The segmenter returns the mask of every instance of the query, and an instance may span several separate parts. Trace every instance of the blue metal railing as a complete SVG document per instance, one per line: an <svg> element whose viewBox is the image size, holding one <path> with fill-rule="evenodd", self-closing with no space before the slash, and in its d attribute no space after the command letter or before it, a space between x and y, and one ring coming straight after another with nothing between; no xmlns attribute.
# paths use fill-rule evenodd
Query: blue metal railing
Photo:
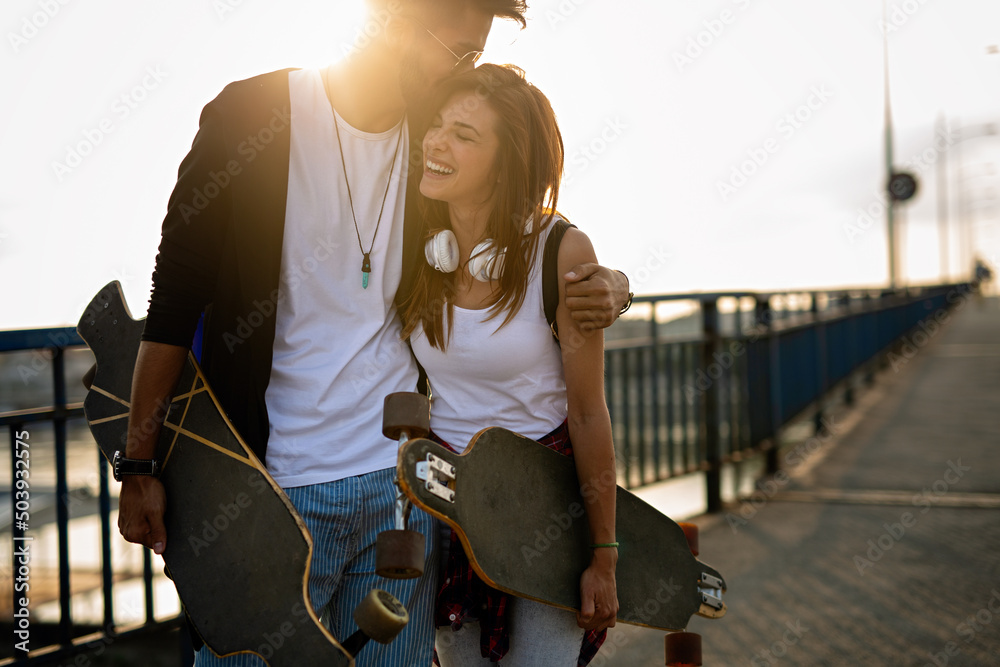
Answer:
<svg viewBox="0 0 1000 667"><path fill-rule="evenodd" d="M698 471L706 472L708 511L718 511L722 505L720 479L722 465L766 450L768 471L777 471L777 439L782 427L811 407L817 428L822 424L823 404L832 390L843 387L845 400L851 403L855 378L860 370L869 375L893 345L927 318L939 316L959 301L955 296L970 292L971 285L965 283L914 288L893 292L869 289L805 292L683 294L636 297L635 304L647 304L651 314L645 321L627 323L630 333L642 332L617 341L611 335L606 345L606 391L613 424L621 483L631 488ZM681 302L696 304L696 314L664 323L654 315L660 305Z"/></svg>
<svg viewBox="0 0 1000 667"><path fill-rule="evenodd" d="M87 347L72 327L0 332L0 353L33 352L32 357L18 366L20 377L35 377L46 371L51 373L52 405L0 413L0 427L6 426L10 434L11 478L8 482L11 513L10 533L13 551L26 544L31 548L38 522L20 521L18 509L24 506L25 491L29 500L54 491L58 608L58 620L53 627L30 621L27 646L32 650L30 656L16 650L0 653L0 665L30 665L48 663L104 647L110 640L141 632L179 625L180 617L158 623L154 617L152 592L153 572L150 552L143 549L143 583L145 622L126 628L117 627L114 616L114 577L111 546L113 533L111 524L112 502L109 486L109 469L95 444L94 452L98 465L98 504L101 563L102 628L95 632L95 624L80 625L74 624L71 606L70 528L71 506L76 502L68 487L67 448L67 423L84 418L83 404L67 402L66 352ZM53 487L42 487L30 467L31 459L48 459L48 454L37 451L42 444L29 438L34 426L52 424L52 458L55 479ZM14 482L19 456L25 450L29 451L27 473L27 488L19 488ZM16 586L12 575L10 597L13 611L21 607L21 598L39 600L39 595L26 593L25 588ZM34 580L34 590L50 589L50 584ZM15 644L19 643L15 623L9 630ZM32 586L29 558L27 583ZM4 618L0 624L12 623L12 618Z"/></svg>
<svg viewBox="0 0 1000 667"><path fill-rule="evenodd" d="M635 298L635 311L648 307L652 317L624 320L609 331L606 347L606 393L613 424L621 483L632 488L696 471L706 474L708 511L721 510L720 478L723 465L764 451L770 472L777 471L777 438L783 425L811 409L818 425L827 396L841 387L849 403L857 376L870 374L898 340L930 317L939 317L971 286L958 284L917 288L891 293L874 290L763 293L741 292L644 296ZM112 603L115 585L111 557L112 530L108 467L95 446L93 451L99 462L99 496L103 630L84 637L71 618L69 543L70 495L67 491L66 421L83 417L82 403L67 403L65 352L84 345L72 328L0 332L0 352L43 351L39 368L51 368L52 406L0 413L0 425L9 427L13 476L17 436L29 424L52 423L54 439L59 619L49 646L25 656L0 657L0 666L40 664L86 651L89 643L181 624L181 616L158 623L153 616L151 552L143 549L144 622L127 630L116 627ZM657 308L686 302L692 305L689 317L670 320L656 316ZM15 545L25 534L12 519L11 536ZM9 491L12 511L16 506L14 483ZM11 591L15 610L19 593Z"/></svg>

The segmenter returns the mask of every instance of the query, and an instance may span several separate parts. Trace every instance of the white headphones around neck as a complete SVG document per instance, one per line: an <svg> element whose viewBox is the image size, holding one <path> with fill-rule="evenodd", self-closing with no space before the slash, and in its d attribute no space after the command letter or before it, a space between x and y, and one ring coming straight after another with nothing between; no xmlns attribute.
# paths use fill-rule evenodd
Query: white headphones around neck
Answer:
<svg viewBox="0 0 1000 667"><path fill-rule="evenodd" d="M453 231L447 229L438 232L425 242L425 256L428 263L437 270L446 273L454 272L459 267L459 249L456 236ZM474 246L467 267L470 274L479 281L486 282L499 279L504 263L504 251L498 251L493 245L492 239L487 239Z"/></svg>

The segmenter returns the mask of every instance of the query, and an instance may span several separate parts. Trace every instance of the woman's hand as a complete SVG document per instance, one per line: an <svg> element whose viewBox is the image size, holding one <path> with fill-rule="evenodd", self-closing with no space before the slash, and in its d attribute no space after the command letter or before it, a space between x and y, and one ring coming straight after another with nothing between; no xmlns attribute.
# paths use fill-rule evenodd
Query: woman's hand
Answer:
<svg viewBox="0 0 1000 667"><path fill-rule="evenodd" d="M582 605L577 615L577 622L579 627L589 630L601 630L615 626L619 607L616 588L615 571L618 556L617 548L595 548L590 566L582 574L580 584Z"/></svg>

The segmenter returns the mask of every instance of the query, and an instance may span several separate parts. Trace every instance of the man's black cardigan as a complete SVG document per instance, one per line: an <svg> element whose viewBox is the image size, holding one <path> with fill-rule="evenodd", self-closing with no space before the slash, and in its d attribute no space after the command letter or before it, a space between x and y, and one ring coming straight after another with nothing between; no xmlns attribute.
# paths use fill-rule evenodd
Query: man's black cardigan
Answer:
<svg viewBox="0 0 1000 667"><path fill-rule="evenodd" d="M177 183L168 203L153 279L153 292L142 339L189 347L202 312L206 315L202 346L202 366L229 419L263 462L269 430L265 398L271 367L288 179L291 122L287 69L229 84L202 112L199 129L191 149L180 165ZM413 141L409 157L403 251L403 277L395 300L398 305L405 299L422 250L416 199L421 162L419 141ZM411 139L420 130L410 122Z"/></svg>

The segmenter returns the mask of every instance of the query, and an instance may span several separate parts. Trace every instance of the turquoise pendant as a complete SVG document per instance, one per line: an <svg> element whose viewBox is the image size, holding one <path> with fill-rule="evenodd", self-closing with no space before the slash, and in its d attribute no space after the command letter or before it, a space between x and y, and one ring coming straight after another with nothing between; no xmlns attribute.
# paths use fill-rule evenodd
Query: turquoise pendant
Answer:
<svg viewBox="0 0 1000 667"><path fill-rule="evenodd" d="M371 270L370 257L368 253L364 253L363 257L362 276L362 285L363 289L367 289L369 282L369 277Z"/></svg>

